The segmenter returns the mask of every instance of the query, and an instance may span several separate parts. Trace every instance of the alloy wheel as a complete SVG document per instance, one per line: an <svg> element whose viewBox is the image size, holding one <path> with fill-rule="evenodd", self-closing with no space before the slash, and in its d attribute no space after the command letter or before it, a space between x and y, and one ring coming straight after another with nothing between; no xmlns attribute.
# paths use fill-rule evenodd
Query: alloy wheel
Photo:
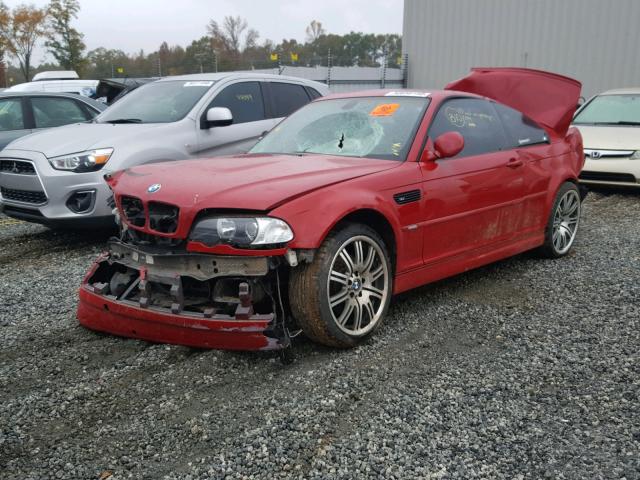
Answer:
<svg viewBox="0 0 640 480"><path fill-rule="evenodd" d="M353 336L362 336L371 331L377 324L382 316L389 292L389 270L382 250L375 241L366 236L355 236L350 239L339 248L332 260L327 281L327 291L329 308L336 324L344 333Z"/></svg>
<svg viewBox="0 0 640 480"><path fill-rule="evenodd" d="M563 255L570 249L575 239L577 232L580 218L581 204L578 192L572 189L566 192L561 198L557 205L553 219L553 235L552 237L553 247L558 255Z"/></svg>

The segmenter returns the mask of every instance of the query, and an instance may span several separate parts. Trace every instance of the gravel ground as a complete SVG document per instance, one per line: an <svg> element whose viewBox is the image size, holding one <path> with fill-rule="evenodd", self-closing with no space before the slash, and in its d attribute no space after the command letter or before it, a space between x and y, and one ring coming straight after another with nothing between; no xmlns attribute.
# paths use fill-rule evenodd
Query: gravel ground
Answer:
<svg viewBox="0 0 640 480"><path fill-rule="evenodd" d="M396 297L387 322L371 342L351 351L332 351L297 338L295 364L284 366L270 354L220 352L152 344L93 333L78 326L75 318L76 290L90 262L104 248L104 236L53 233L45 228L0 218L0 475L1 479L247 478L475 478L640 479L640 195L633 193L591 193L585 204L582 229L573 254L559 261L541 260L526 254Z"/></svg>

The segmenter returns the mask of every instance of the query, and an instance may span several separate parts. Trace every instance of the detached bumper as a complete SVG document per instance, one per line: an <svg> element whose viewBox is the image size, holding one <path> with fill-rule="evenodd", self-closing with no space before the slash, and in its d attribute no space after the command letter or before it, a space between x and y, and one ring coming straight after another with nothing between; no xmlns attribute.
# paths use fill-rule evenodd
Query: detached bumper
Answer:
<svg viewBox="0 0 640 480"><path fill-rule="evenodd" d="M90 329L120 336L140 339L154 342L175 344L203 348L233 350L276 350L285 347L278 339L266 336L264 331L270 328L273 315L255 315L251 320L239 320L231 318L225 320L198 318L181 315L173 315L123 304L89 291L84 285L80 290L80 300L77 313L79 323Z"/></svg>
<svg viewBox="0 0 640 480"><path fill-rule="evenodd" d="M277 350L288 346L288 338L276 324L276 315L272 313L255 313L253 305L252 291L249 286L251 275L258 276L267 266L266 259L249 259L242 261L222 257L193 255L185 256L146 256L133 249L120 244L112 244L110 253L104 254L96 261L84 279L80 289L77 316L80 324L90 329L111 334L155 342L176 344L194 347L231 350ZM243 273L247 276L246 281L238 280L239 289L236 300L221 308L216 308L216 304L195 309L188 309L190 290L182 274L187 271L197 277L195 272L189 271L189 264L197 262L197 274L204 277ZM130 279L125 292L115 286L117 275L126 267ZM216 265L215 273L207 274L205 260L211 265ZM183 272L172 269L178 264L182 265ZM159 290L163 291L162 302L157 300ZM207 284L212 280L204 280L201 285Z"/></svg>

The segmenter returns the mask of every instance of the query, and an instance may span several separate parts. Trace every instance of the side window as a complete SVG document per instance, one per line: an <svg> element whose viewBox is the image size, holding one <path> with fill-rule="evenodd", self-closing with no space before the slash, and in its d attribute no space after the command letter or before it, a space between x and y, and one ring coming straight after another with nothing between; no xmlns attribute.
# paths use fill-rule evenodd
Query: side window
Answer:
<svg viewBox="0 0 640 480"><path fill-rule="evenodd" d="M0 132L3 131L20 130L25 128L24 124L21 98L9 98L0 100Z"/></svg>
<svg viewBox="0 0 640 480"><path fill-rule="evenodd" d="M441 107L433 120L429 129L429 137L434 140L443 133L451 131L457 131L464 137L465 143L464 149L457 157L461 157L498 151L505 149L508 145L503 127L495 111L489 102L481 99L465 98L447 100Z"/></svg>
<svg viewBox="0 0 640 480"><path fill-rule="evenodd" d="M273 118L285 117L310 102L308 94L302 85L274 82L269 84L271 90L273 110Z"/></svg>
<svg viewBox="0 0 640 480"><path fill-rule="evenodd" d="M312 100L314 100L322 96L317 90L311 87L306 87L307 92L310 96Z"/></svg>
<svg viewBox="0 0 640 480"><path fill-rule="evenodd" d="M543 143L548 143L548 138L546 132L540 126L520 112L507 106L497 103L493 103L505 128L512 148L514 148Z"/></svg>
<svg viewBox="0 0 640 480"><path fill-rule="evenodd" d="M31 100L36 128L47 128L65 125L72 123L83 122L89 119L84 110L72 99L57 97L32 97Z"/></svg>
<svg viewBox="0 0 640 480"><path fill-rule="evenodd" d="M214 99L209 107L225 107L231 110L233 117L233 124L237 124L261 120L265 120L264 104L261 89L258 82L241 82L229 86L223 89Z"/></svg>

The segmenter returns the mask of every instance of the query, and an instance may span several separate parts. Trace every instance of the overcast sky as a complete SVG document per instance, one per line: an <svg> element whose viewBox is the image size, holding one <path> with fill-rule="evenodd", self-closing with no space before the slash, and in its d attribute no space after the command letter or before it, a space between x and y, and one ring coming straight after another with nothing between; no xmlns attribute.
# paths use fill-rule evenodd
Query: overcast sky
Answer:
<svg viewBox="0 0 640 480"><path fill-rule="evenodd" d="M402 18L403 0L80 0L81 10L75 24L77 29L83 33L88 50L100 47L120 49L128 53L136 52L143 48L145 52L156 51L163 40L172 45L186 45L206 34L206 25L211 18L221 22L225 15L239 15L247 19L249 26L260 32L260 42L270 39L277 43L284 38L305 41L305 27L314 19L320 21L328 33L342 34L351 31L361 31L367 33L402 33ZM24 3L33 3L40 7L47 4L47 0L3 0L10 7ZM41 48L35 59L36 64L43 60L44 52Z"/></svg>

